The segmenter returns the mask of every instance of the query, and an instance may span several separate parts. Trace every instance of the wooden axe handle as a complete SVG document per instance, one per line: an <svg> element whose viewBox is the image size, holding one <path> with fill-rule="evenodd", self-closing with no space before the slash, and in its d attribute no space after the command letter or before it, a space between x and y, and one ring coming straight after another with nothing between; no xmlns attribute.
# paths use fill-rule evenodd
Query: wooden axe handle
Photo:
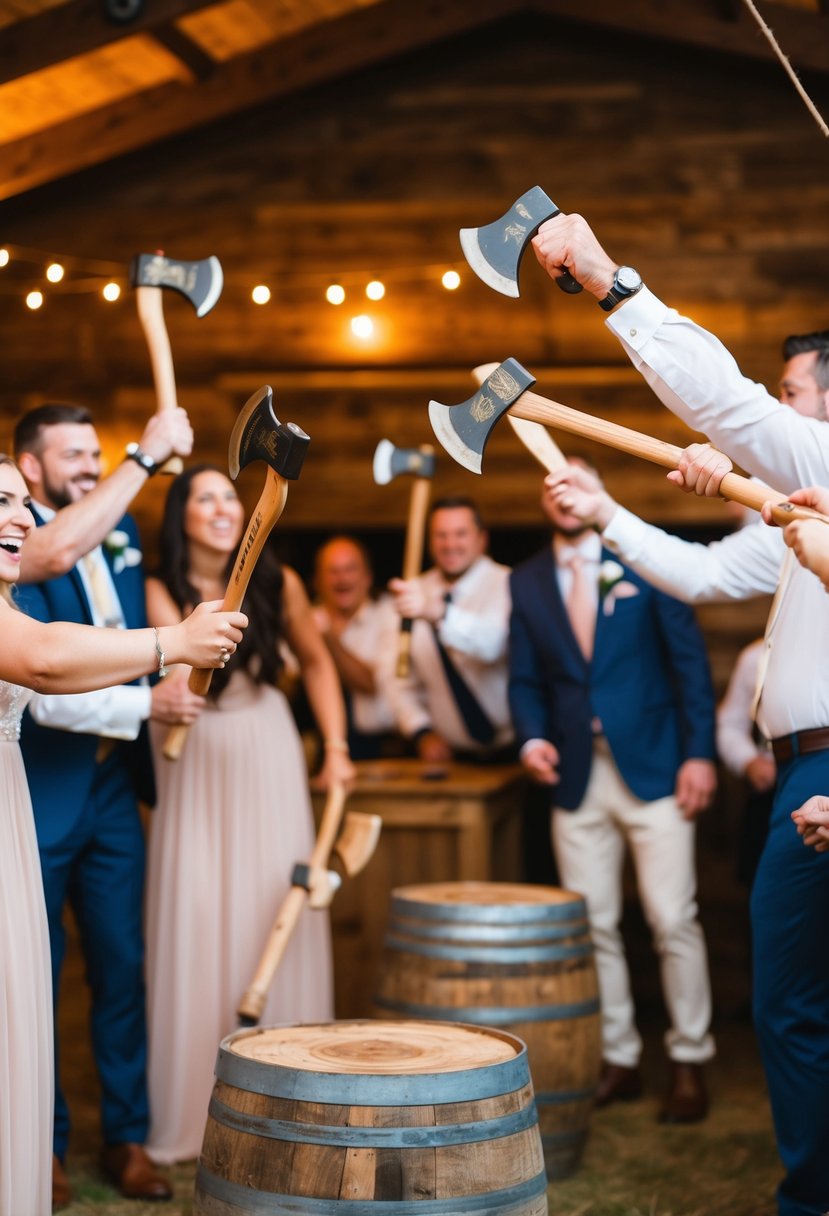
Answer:
<svg viewBox="0 0 829 1216"><path fill-rule="evenodd" d="M283 901L269 935L263 952L251 983L240 1003L237 1012L241 1024L256 1025L261 1017L274 974L285 952L308 895L304 887L292 886ZM309 869L326 868L339 830L346 798L346 788L340 783L333 783L329 789L316 840L309 863Z"/></svg>
<svg viewBox="0 0 829 1216"><path fill-rule="evenodd" d="M149 350L159 412L177 408L177 395L173 362L169 338L164 317L162 288L144 285L136 287L137 309ZM183 470L181 457L173 455L161 467L159 471L171 475L177 475Z"/></svg>
<svg viewBox="0 0 829 1216"><path fill-rule="evenodd" d="M510 408L508 413L527 420L553 426L643 458L670 469L677 469L683 449L677 446L625 427L582 412L527 391ZM774 502L771 513L775 523L784 526L796 519L819 519L829 524L829 518L809 508L795 506L787 502L785 494L730 471L723 479L721 486L721 496L758 511L768 502Z"/></svg>
<svg viewBox="0 0 829 1216"><path fill-rule="evenodd" d="M284 509L288 487L288 482L268 466L265 485L250 520L239 549L234 569L227 586L222 606L223 611L237 611L241 608L250 578L269 534ZM186 724L179 724L170 728L165 738L163 754L168 760L178 760L190 729ZM212 679L212 669L202 669L192 668L188 682L191 691L202 696L207 695Z"/></svg>
<svg viewBox="0 0 829 1216"><path fill-rule="evenodd" d="M421 569L425 535L425 528L431 488L431 478L417 477L414 482L411 490L404 552L402 576L404 580L415 579L420 573ZM411 631L413 623L410 619L402 619L400 628L397 667L397 676L403 678L408 675L410 667L410 653Z"/></svg>

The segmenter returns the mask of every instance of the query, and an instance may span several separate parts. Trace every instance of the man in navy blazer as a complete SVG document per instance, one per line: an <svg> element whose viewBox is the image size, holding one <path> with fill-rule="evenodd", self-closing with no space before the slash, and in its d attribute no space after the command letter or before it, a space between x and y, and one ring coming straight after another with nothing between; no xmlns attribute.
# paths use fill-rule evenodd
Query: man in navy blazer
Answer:
<svg viewBox="0 0 829 1216"><path fill-rule="evenodd" d="M671 1024L665 1039L671 1074L659 1118L665 1122L693 1122L706 1116L708 1106L701 1065L715 1053L710 1033L711 999L705 943L697 917L693 818L709 805L715 790L715 702L704 643L691 609L650 586L603 550L597 533L563 511L545 490L541 504L553 527L552 544L516 568L511 577L510 672L508 697L523 764L534 779L551 787L553 845L562 885L585 895L594 939L602 1005L603 1065L597 1103L641 1094L641 1052L620 928L624 849L630 846L643 908L660 958L663 992ZM572 596L581 598L579 609L567 611Z"/></svg>
<svg viewBox="0 0 829 1216"><path fill-rule="evenodd" d="M101 1085L104 1167L127 1198L169 1199L173 1191L142 1150L148 1126L142 925L144 842L137 799L154 801L154 783L145 721L151 716L173 722L200 709L201 697L185 706L167 683L136 684L75 696L34 696L23 723L21 743L33 803L49 921L55 1003L66 941L62 921L65 902L72 906L81 939L91 993L92 1043ZM126 515L109 537L63 575L20 588L20 608L39 619L133 628L146 626L143 573L137 530ZM100 473L100 448L91 417L81 406L44 405L22 417L15 430L15 454L33 497L32 511L41 526L96 487ZM56 1074L53 1198L56 1207L71 1201L63 1165L69 1133L69 1112ZM145 470L141 485L173 448L169 441L178 424L173 421L156 436L158 457L132 444L127 454ZM189 452L188 423L178 448Z"/></svg>

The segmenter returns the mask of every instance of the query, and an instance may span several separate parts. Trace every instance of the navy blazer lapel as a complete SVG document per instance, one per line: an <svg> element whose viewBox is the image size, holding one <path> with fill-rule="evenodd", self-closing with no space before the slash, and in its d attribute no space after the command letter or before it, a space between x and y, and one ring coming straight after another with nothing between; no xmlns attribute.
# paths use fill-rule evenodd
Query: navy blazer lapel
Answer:
<svg viewBox="0 0 829 1216"><path fill-rule="evenodd" d="M556 562L551 548L549 547L537 572L542 600L551 616L553 625L564 644L566 650L581 675L587 670L589 665L574 634L566 607L562 598L558 579Z"/></svg>
<svg viewBox="0 0 829 1216"><path fill-rule="evenodd" d="M47 581L47 585L51 584L59 595L60 584L64 578L74 592L78 602L82 618L81 623L93 625L93 616L91 607L83 580L76 566L73 566L66 574ZM46 522L38 513L35 507L31 505L30 509L37 527L44 526ZM70 612L62 616L56 616L55 619L75 620L74 614Z"/></svg>

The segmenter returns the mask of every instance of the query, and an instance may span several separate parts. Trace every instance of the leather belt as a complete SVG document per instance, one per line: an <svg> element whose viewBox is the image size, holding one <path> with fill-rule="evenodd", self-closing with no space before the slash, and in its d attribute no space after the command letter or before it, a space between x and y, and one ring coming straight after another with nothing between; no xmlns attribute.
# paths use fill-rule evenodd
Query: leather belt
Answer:
<svg viewBox="0 0 829 1216"><path fill-rule="evenodd" d="M823 727L798 732L771 740L771 746L776 762L782 763L790 760L799 755L811 753L829 748L829 727Z"/></svg>

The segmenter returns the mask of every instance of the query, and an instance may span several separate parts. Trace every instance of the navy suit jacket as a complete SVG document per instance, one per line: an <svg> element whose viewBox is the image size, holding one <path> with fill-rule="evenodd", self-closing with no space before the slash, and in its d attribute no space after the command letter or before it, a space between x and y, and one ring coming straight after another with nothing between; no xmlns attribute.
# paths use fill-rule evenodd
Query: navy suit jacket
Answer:
<svg viewBox="0 0 829 1216"><path fill-rule="evenodd" d="M70 832L82 812L95 777L98 736L44 727L35 722L27 711L22 722L21 746L34 808L38 839L41 844L52 843ZM93 617L80 574L75 567L65 575L39 583L20 585L15 600L23 611L40 621L67 621L92 625ZM118 574L114 574L110 556L104 549L128 628L147 627L143 569L140 564L126 567ZM155 799L152 761L145 723L136 742L117 742L116 748L119 758L128 766L138 797L152 805ZM130 517L125 516L117 526L128 534L130 547L140 548L136 526ZM39 527L45 522L32 510Z"/></svg>
<svg viewBox="0 0 829 1216"><path fill-rule="evenodd" d="M574 636L559 588L551 546L516 567L511 577L512 611L510 629L510 706L519 747L533 737L550 740L560 752L560 782L551 791L555 805L572 810L580 806L589 778L592 754L592 720L598 716L619 772L632 792L641 800L650 801L672 794L679 766L688 758L715 758L715 703L705 645L692 609L650 586L626 567L623 579L635 586L639 594L615 599L612 614L606 614L599 603L593 659L586 661ZM602 559L615 559L611 553L603 552Z"/></svg>

